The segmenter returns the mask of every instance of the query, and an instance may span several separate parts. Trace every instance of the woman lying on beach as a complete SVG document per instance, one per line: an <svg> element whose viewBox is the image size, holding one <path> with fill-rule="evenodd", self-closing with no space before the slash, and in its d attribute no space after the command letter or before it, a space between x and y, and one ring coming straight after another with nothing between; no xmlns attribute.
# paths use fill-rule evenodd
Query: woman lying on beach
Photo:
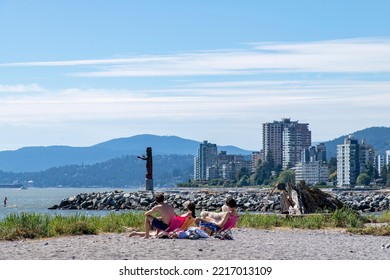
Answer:
<svg viewBox="0 0 390 280"><path fill-rule="evenodd" d="M211 236L216 233L224 231L229 229L235 226L239 217L239 215L235 208L236 208L236 201L232 198L228 198L226 202L228 212L223 212L221 220L214 219L209 216L205 218L195 218L195 224L201 229L205 231Z"/></svg>

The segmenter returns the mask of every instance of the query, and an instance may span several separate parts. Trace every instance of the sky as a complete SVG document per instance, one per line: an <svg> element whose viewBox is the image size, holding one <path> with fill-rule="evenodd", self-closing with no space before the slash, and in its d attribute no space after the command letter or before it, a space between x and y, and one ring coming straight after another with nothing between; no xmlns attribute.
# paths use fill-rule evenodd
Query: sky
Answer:
<svg viewBox="0 0 390 280"><path fill-rule="evenodd" d="M326 141L372 126L390 126L390 16L390 1L384 0L358 1L325 1L199 0L123 1L75 0L0 1L0 150L13 150L28 146L48 146L52 145L89 146L112 139L142 134L173 135L199 141L207 140L218 145L233 145L250 150L261 150L262 123L288 118L309 124L313 142Z"/></svg>

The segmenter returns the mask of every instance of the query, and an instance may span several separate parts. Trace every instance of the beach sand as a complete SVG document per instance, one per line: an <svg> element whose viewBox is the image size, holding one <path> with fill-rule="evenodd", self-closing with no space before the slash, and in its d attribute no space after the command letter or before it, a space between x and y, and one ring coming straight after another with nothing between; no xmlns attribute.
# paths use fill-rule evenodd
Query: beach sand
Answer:
<svg viewBox="0 0 390 280"><path fill-rule="evenodd" d="M65 259L88 260L152 260L156 259L175 260L201 260L216 259L239 260L252 260L256 259L269 260L369 260L390 260L390 248L383 249L382 245L390 244L390 237L382 236L354 235L338 230L261 230L240 228L233 230L234 240L223 240L211 238L197 240L169 239L145 239L138 237L129 238L127 234L108 234L76 236L34 240L10 241L0 241L0 259L5 260L60 260Z"/></svg>

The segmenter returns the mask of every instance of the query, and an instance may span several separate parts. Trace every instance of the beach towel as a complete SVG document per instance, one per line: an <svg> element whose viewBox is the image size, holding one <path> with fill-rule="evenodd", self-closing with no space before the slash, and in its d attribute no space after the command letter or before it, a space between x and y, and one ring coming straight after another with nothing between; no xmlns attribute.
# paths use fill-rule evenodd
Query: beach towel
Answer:
<svg viewBox="0 0 390 280"><path fill-rule="evenodd" d="M184 231L178 231L176 237L179 239L193 239L208 238L209 236L207 233L199 228L195 227L191 227Z"/></svg>

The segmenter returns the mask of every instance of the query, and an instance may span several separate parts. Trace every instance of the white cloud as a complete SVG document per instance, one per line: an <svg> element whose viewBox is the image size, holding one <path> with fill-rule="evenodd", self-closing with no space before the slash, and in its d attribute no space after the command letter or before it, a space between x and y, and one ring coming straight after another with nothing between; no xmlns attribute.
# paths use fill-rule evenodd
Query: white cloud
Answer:
<svg viewBox="0 0 390 280"><path fill-rule="evenodd" d="M174 76L219 75L242 75L268 72L311 73L315 72L324 73L374 73L390 72L390 38L362 38L358 39L292 43L269 43L247 44L245 49L227 50L215 50L187 53L180 53L168 55L145 55L114 59L35 62L28 62L0 64L0 67L15 67L88 66L93 68L83 72L75 72L71 70L70 75L82 77L133 77ZM98 65L100 70L95 69Z"/></svg>
<svg viewBox="0 0 390 280"><path fill-rule="evenodd" d="M49 122L79 120L103 120L178 119L185 121L192 121L212 119L258 119L259 112L285 111L307 113L325 116L330 109L341 108L350 114L359 115L361 110L376 110L385 109L390 103L390 82L384 81L371 82L363 81L323 81L297 80L295 81L282 81L240 82L189 84L188 87L156 90L135 91L123 89L81 89L73 88L56 91L47 91L37 95L29 95L9 97L0 104L0 119L4 122L10 121L31 122Z"/></svg>
<svg viewBox="0 0 390 280"><path fill-rule="evenodd" d="M6 84L0 84L0 93L17 93L36 92L41 92L45 90L42 88L37 84L16 84L12 85Z"/></svg>
<svg viewBox="0 0 390 280"><path fill-rule="evenodd" d="M378 38L284 44L280 43L252 44L241 50L218 50L161 56L146 56L101 60L86 60L16 63L0 64L1 68L14 67L62 67L73 75L94 77L147 76L240 75L233 80L226 76L217 83L206 77L198 80L205 82L196 82L196 78L175 83L181 86L167 86L155 84L143 90L91 88L65 88L57 90L49 90L37 84L0 84L0 93L27 93L23 94L2 94L0 105L0 126L39 128L46 127L45 131L56 131L56 135L69 135L84 130L93 135L107 135L106 139L114 138L113 131L117 134L123 131L122 136L144 133L174 134L200 140L206 139L223 144L257 143L260 139L261 123L286 117L310 123L314 140L327 140L352 131L375 125L389 126L390 118L386 113L390 102L390 82L383 78L390 73L390 39ZM269 74L261 76L262 80L246 79L245 75L259 72ZM373 73L386 73L375 80L369 80ZM314 78L313 72L332 74ZM84 72L76 73L73 66L81 66ZM285 75L272 75L276 72L288 73ZM351 75L337 75L344 72Z"/></svg>

